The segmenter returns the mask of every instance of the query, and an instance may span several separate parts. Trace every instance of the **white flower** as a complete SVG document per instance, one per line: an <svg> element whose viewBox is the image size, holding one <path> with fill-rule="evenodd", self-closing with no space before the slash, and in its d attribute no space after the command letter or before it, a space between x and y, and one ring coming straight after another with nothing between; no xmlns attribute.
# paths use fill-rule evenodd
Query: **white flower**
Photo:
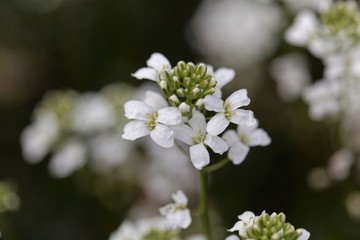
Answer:
<svg viewBox="0 0 360 240"><path fill-rule="evenodd" d="M256 122L252 111L248 110L238 109L239 107L246 106L250 103L250 99L247 96L247 91L244 89L242 89L237 91L232 94L224 101L212 95L207 95L204 99L204 105L207 110L218 112L215 116L211 118L207 125L207 130L209 134L213 135L217 135L223 132L228 126L230 122L234 123L238 125L244 125L251 126Z"/></svg>
<svg viewBox="0 0 360 240"><path fill-rule="evenodd" d="M55 177L60 178L67 177L75 171L80 168L85 164L86 156L86 149L84 145L79 141L75 139L70 139L63 143L57 151L52 157L49 163L48 167L51 174Z"/></svg>
<svg viewBox="0 0 360 240"><path fill-rule="evenodd" d="M90 134L102 131L113 126L116 122L116 116L114 110L111 105L109 101L104 97L97 94L93 94L89 93L81 96L77 105L74 112L73 121L73 126L74 130L82 134Z"/></svg>
<svg viewBox="0 0 360 240"><path fill-rule="evenodd" d="M247 211L242 214L238 216L239 221L235 223L235 224L232 228L227 231L231 231L230 232L238 231L239 235L246 235L246 229L251 227L253 225L253 221L255 217L255 215L254 213L250 211Z"/></svg>
<svg viewBox="0 0 360 240"><path fill-rule="evenodd" d="M241 239L237 236L235 235L231 235L229 236L224 240L239 240Z"/></svg>
<svg viewBox="0 0 360 240"><path fill-rule="evenodd" d="M318 26L318 21L316 15L311 11L307 10L303 10L297 15L293 24L285 33L285 38L287 42L293 44L297 46L305 46L308 44L310 40L317 30Z"/></svg>
<svg viewBox="0 0 360 240"><path fill-rule="evenodd" d="M141 239L140 236L139 232L137 230L135 225L131 222L127 220L125 220L119 227L119 228L110 234L109 240L136 240Z"/></svg>
<svg viewBox="0 0 360 240"><path fill-rule="evenodd" d="M285 101L292 101L298 98L305 87L310 83L311 79L311 75L308 68L305 57L299 54L289 54L276 58L271 64L271 74L276 82L277 87L277 91L280 97Z"/></svg>
<svg viewBox="0 0 360 240"><path fill-rule="evenodd" d="M210 161L210 157L208 152L205 146L209 146L215 153L223 154L226 150L227 152L228 147L225 141L219 137L211 135L206 133L206 124L205 117L199 112L193 109L192 117L189 121L189 126L184 124L175 128L176 138L191 146L190 147L190 157L193 164L197 169L201 170L204 166L208 165Z"/></svg>
<svg viewBox="0 0 360 240"><path fill-rule="evenodd" d="M345 179L348 175L351 167L355 160L354 157L353 152L349 149L344 148L335 152L331 157L328 164L327 170L330 177L335 180L339 180L340 181Z"/></svg>
<svg viewBox="0 0 360 240"><path fill-rule="evenodd" d="M311 86L305 89L303 96L304 101L310 105L309 113L310 117L314 120L321 120L328 116L335 117L339 114L340 110L340 106L339 99L341 95L342 91L342 86L340 81L321 80L316 82Z"/></svg>
<svg viewBox="0 0 360 240"><path fill-rule="evenodd" d="M25 128L21 136L22 151L24 156L25 160L30 163L37 163L42 160L45 156L51 149L53 145L57 140L59 136L59 124L55 116L51 113L47 111L37 111L36 114L34 123Z"/></svg>
<svg viewBox="0 0 360 240"><path fill-rule="evenodd" d="M249 151L250 147L255 146L266 146L270 144L271 140L267 133L262 129L258 128L257 120L253 126L238 126L237 131L233 130L229 130L224 133L223 137L226 141L230 147L228 153L228 158L235 164L239 164L243 162L245 158Z"/></svg>
<svg viewBox="0 0 360 240"><path fill-rule="evenodd" d="M129 140L134 140L149 134L153 141L163 147L168 148L173 146L174 140L174 131L168 126L174 126L180 124L182 120L181 112L175 107L167 107L167 102L162 96L154 92L148 91L144 102L133 100L129 101L124 105L125 111L125 116L130 119L134 119L135 120L125 124L123 138Z"/></svg>
<svg viewBox="0 0 360 240"><path fill-rule="evenodd" d="M174 229L178 229L180 228L185 229L189 227L192 221L190 211L187 207L188 201L188 200L184 193L180 190L176 191L178 192L172 194L172 199L173 199L175 203L165 205L165 206L160 208L159 210L161 214L161 215L165 217L165 223L169 228Z"/></svg>
<svg viewBox="0 0 360 240"><path fill-rule="evenodd" d="M155 81L158 81L159 74L164 71L169 70L171 69L171 65L169 61L165 56L160 53L153 53L149 59L147 61L147 65L148 67L141 68L131 75L134 77L138 79L147 79Z"/></svg>
<svg viewBox="0 0 360 240"><path fill-rule="evenodd" d="M221 89L227 84L233 80L235 76L235 72L233 69L229 68L221 68L217 69L214 73L212 66L208 65L208 72L213 75L214 75L216 82L214 97L215 96L221 99L222 95Z"/></svg>
<svg viewBox="0 0 360 240"><path fill-rule="evenodd" d="M297 12L303 9L312 9L316 11L323 10L327 8L331 5L333 1L331 0L300 0L302 1L296 0L283 0L283 1L290 10L294 12Z"/></svg>
<svg viewBox="0 0 360 240"><path fill-rule="evenodd" d="M309 232L306 230L301 228L297 230L301 230L301 235L296 239L299 240L308 240L310 236L310 232Z"/></svg>

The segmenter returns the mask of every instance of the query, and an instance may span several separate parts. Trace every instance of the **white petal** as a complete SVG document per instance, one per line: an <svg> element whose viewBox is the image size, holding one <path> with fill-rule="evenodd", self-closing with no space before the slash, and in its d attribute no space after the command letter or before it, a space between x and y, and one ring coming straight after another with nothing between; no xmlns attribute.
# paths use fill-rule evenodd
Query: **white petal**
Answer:
<svg viewBox="0 0 360 240"><path fill-rule="evenodd" d="M71 139L66 142L53 156L51 159L48 167L51 174L55 177L61 178L66 177L73 173L76 170L82 167L85 163L86 158L85 157L86 151L85 147L82 143L77 140Z"/></svg>
<svg viewBox="0 0 360 240"><path fill-rule="evenodd" d="M230 229L228 229L229 232L240 231L238 232L243 231L245 230L245 226L243 221L239 221L237 222L236 222L234 226Z"/></svg>
<svg viewBox="0 0 360 240"><path fill-rule="evenodd" d="M210 157L208 152L206 148L203 144L199 143L201 144L194 145L190 147L190 154L191 160L194 166L199 170L200 170L205 166L207 166L210 162Z"/></svg>
<svg viewBox="0 0 360 240"><path fill-rule="evenodd" d="M176 204L180 204L184 206L187 206L188 200L188 199L184 193L182 192L184 191L178 190L177 192L172 194L172 198Z"/></svg>
<svg viewBox="0 0 360 240"><path fill-rule="evenodd" d="M192 139L195 134L194 135L194 130L190 127L184 124L181 124L183 125L173 127L174 133L175 133L175 137L181 141L189 145L192 145L193 142Z"/></svg>
<svg viewBox="0 0 360 240"><path fill-rule="evenodd" d="M173 146L174 142L174 134L173 130L166 126L162 124L156 124L156 125L155 129L150 132L150 135L154 142L161 146L165 148L169 148Z"/></svg>
<svg viewBox="0 0 360 240"><path fill-rule="evenodd" d="M318 24L317 19L317 18L313 12L308 10L303 10L305 11L300 12L295 19L293 25L286 31L285 36L286 41L292 44L299 46L305 46L309 41L312 35L316 30Z"/></svg>
<svg viewBox="0 0 360 240"><path fill-rule="evenodd" d="M237 165L243 162L249 151L249 147L243 144L240 141L231 146L228 152L228 157L233 163L233 164Z"/></svg>
<svg viewBox="0 0 360 240"><path fill-rule="evenodd" d="M248 223L252 220L251 219L255 217L255 214L253 212L249 211L245 211L244 213L238 216L238 219L244 221L242 222Z"/></svg>
<svg viewBox="0 0 360 240"><path fill-rule="evenodd" d="M189 227L192 221L189 209L185 209L183 210L178 210L168 214L166 216L165 222L168 227L172 229L178 229L180 228L185 229Z"/></svg>
<svg viewBox="0 0 360 240"><path fill-rule="evenodd" d="M212 135L217 135L221 133L226 129L229 124L229 122L226 118L224 114L225 113L219 113L217 114L209 120L209 121L206 128L207 132Z"/></svg>
<svg viewBox="0 0 360 240"><path fill-rule="evenodd" d="M215 153L222 154L226 151L228 150L228 146L226 142L221 138L217 136L214 136L207 134L204 143L210 147Z"/></svg>
<svg viewBox="0 0 360 240"><path fill-rule="evenodd" d="M149 59L147 61L147 66L151 67L158 71L169 70L171 69L171 65L169 61L165 56L160 53L153 53Z"/></svg>
<svg viewBox="0 0 360 240"><path fill-rule="evenodd" d="M144 103L145 103L150 106L155 110L158 110L162 108L168 107L168 104L165 98L160 94L156 92L152 91L146 91L144 101L143 99Z"/></svg>
<svg viewBox="0 0 360 240"><path fill-rule="evenodd" d="M235 72L233 69L227 68L220 68L216 70L214 74L217 82L216 88L221 88L231 81L232 81L235 76Z"/></svg>
<svg viewBox="0 0 360 240"><path fill-rule="evenodd" d="M224 112L224 101L219 98L212 95L207 95L204 99L204 105L207 110L211 111L220 112Z"/></svg>
<svg viewBox="0 0 360 240"><path fill-rule="evenodd" d="M194 131L198 133L199 132L205 135L206 131L206 122L205 118L203 114L195 110L193 110L192 113L192 117L189 121L189 123L191 127Z"/></svg>
<svg viewBox="0 0 360 240"><path fill-rule="evenodd" d="M262 129L256 129L250 133L248 137L249 142L249 146L266 146L270 144L271 142L271 140L267 133L267 132Z"/></svg>
<svg viewBox="0 0 360 240"><path fill-rule="evenodd" d="M230 122L240 125L253 126L257 122L252 111L248 110L247 110L238 109L231 112L235 115L232 115L230 118Z"/></svg>
<svg viewBox="0 0 360 240"><path fill-rule="evenodd" d="M176 125L181 123L182 119L182 115L178 108L174 107L166 107L168 108L163 108L157 111L158 115L156 121L162 123L166 125Z"/></svg>
<svg viewBox="0 0 360 240"><path fill-rule="evenodd" d="M124 133L122 136L123 139L132 140L148 135L150 131L149 130L147 126L145 125L144 121L138 120L133 120L135 121L131 121L124 126Z"/></svg>
<svg viewBox="0 0 360 240"><path fill-rule="evenodd" d="M142 120L144 121L148 120L148 118L147 114L151 114L155 112L153 108L143 102L135 100L133 100L126 102L124 105L125 112L125 116L130 119Z"/></svg>
<svg viewBox="0 0 360 240"><path fill-rule="evenodd" d="M247 90L245 89L240 89L229 96L225 101L225 103L229 103L230 105L230 110L234 110L240 107L249 105L250 101L250 100L247 95Z"/></svg>
<svg viewBox="0 0 360 240"><path fill-rule="evenodd" d="M156 77L156 71L154 69L147 67L143 67L145 68L141 68L131 75L132 76L138 79L147 79L155 81Z"/></svg>
<svg viewBox="0 0 360 240"><path fill-rule="evenodd" d="M302 229L298 229L302 231L302 233L297 240L308 240L310 236L310 232L306 231L308 230Z"/></svg>
<svg viewBox="0 0 360 240"><path fill-rule="evenodd" d="M241 239L237 236L235 235L231 235L229 236L224 240L239 240Z"/></svg>
<svg viewBox="0 0 360 240"><path fill-rule="evenodd" d="M228 146L231 146L236 143L240 141L239 138L238 134L234 131L236 130L229 130L225 132L222 136L223 139L227 142Z"/></svg>

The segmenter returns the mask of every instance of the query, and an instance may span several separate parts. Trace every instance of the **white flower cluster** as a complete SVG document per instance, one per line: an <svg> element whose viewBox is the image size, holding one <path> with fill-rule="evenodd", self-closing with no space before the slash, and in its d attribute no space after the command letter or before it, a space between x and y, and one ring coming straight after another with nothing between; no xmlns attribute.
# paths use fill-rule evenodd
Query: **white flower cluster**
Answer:
<svg viewBox="0 0 360 240"><path fill-rule="evenodd" d="M253 212L247 211L242 214L238 216L239 220L232 228L227 231L234 232L238 232L238 236L234 235L229 236L226 240L240 240L239 235L241 238L241 240L259 240L264 239L299 240L309 240L310 234L307 230L303 229L296 229L290 224L285 222L286 218L283 213L278 214L274 213L270 215L264 211L260 216L256 216Z"/></svg>
<svg viewBox="0 0 360 240"><path fill-rule="evenodd" d="M163 217L142 218L135 223L128 220L126 220L121 224L119 228L110 235L109 240L138 240L157 239L176 240L180 240L180 229L187 229L190 225L192 221L190 211L187 207L188 200L184 193L180 190L179 190L171 195L175 203L168 204L159 209L160 212ZM193 235L185 239L190 240L205 240L206 238L201 235Z"/></svg>
<svg viewBox="0 0 360 240"><path fill-rule="evenodd" d="M154 142L163 147L168 148L172 147L176 138L189 147L190 158L194 166L200 170L210 163L210 158L207 147L211 148L215 153L222 154L229 149L228 158L235 164L242 163L250 147L259 145L264 146L270 144L270 138L264 130L257 128L257 122L252 111L240 109L240 107L247 106L250 102L245 89L236 91L228 97L225 101L221 99L221 87L233 79L235 74L232 69L221 68L214 72L211 67L201 63L196 65L181 61L173 68L166 57L159 53L153 53L147 62L147 66L136 71L133 76L139 79L148 79L158 83L163 95L152 91L147 91L143 101L132 100L125 103L125 116L132 120L125 125L122 137L129 140L134 140L144 136L149 135ZM223 134L223 138L219 137L228 127L231 122L238 126L237 132L229 130Z"/></svg>
<svg viewBox="0 0 360 240"><path fill-rule="evenodd" d="M81 94L71 91L62 91L52 92L45 96L44 100L35 108L33 123L24 129L21 139L23 154L26 161L33 164L37 163L44 159L49 153L53 153L49 165L49 170L52 175L59 178L68 176L85 164L88 157L92 159L91 165L98 171L106 171L110 169L114 166L119 165L126 161L131 146L128 142L123 140L120 132L123 126L123 104L132 91L130 87L123 85L110 85L102 90L98 93L87 93Z"/></svg>

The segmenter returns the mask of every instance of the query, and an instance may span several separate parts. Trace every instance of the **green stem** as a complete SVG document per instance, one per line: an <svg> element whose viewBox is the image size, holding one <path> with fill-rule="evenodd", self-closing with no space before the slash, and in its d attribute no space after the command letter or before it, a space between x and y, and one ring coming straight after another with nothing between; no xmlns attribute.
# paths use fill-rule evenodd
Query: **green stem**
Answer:
<svg viewBox="0 0 360 240"><path fill-rule="evenodd" d="M207 167L204 170L208 173L210 173L215 171L223 167L228 163L231 161L227 158L226 158L217 163Z"/></svg>
<svg viewBox="0 0 360 240"><path fill-rule="evenodd" d="M211 235L209 219L208 208L208 175L207 171L203 170L202 170L200 171L199 172L200 192L199 201L199 210L201 221L202 226L204 234L207 238L207 240L212 240Z"/></svg>

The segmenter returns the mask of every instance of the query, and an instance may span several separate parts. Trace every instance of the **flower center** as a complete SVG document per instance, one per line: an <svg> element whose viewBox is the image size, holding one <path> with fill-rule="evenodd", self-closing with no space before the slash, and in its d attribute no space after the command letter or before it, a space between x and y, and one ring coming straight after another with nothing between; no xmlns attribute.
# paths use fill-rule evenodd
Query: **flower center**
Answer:
<svg viewBox="0 0 360 240"><path fill-rule="evenodd" d="M204 136L199 130L198 132L193 138L193 140L192 138L194 144L204 143L203 142L205 141L206 137L207 136Z"/></svg>
<svg viewBox="0 0 360 240"><path fill-rule="evenodd" d="M224 104L224 114L226 118L226 119L230 121L230 118L235 114L231 111L230 107L230 104L226 102Z"/></svg>
<svg viewBox="0 0 360 240"><path fill-rule="evenodd" d="M158 115L155 111L155 113L148 113L146 114L148 118L148 121L145 122L145 125L149 128L147 129L151 130L155 129L156 125L156 120Z"/></svg>

